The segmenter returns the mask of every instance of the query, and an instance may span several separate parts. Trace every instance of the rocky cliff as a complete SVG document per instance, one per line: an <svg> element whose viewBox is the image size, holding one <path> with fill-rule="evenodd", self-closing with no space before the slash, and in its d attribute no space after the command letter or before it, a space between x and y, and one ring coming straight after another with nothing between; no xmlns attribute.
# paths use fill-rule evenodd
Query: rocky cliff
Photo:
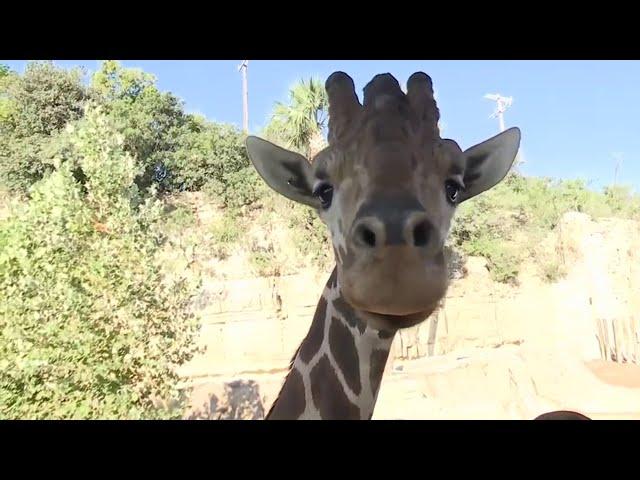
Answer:
<svg viewBox="0 0 640 480"><path fill-rule="evenodd" d="M516 286L491 281L484 259L469 257L464 263L461 278L453 280L441 309L421 325L401 332L396 338L387 371L394 372L383 381L378 412L391 411L388 385L396 384L411 371L418 375L415 368L399 372L407 360L421 359L422 372L427 372L438 359L479 358L478 353L515 348L535 356L535 352L544 352L583 363L611 359L613 349L624 363L640 362L640 227L637 222L614 219L595 221L581 213L567 213L546 241L553 244L566 275L554 283L545 282L536 272L533 264L523 266ZM263 377L262 401L267 405L271 402L286 371L290 358L307 332L318 299L329 272L306 267L296 273L274 277L255 277L242 257L241 249L225 261L217 263L216 274L206 279L200 301L203 323L200 341L207 350L182 369L184 378L202 391L205 386L240 378L251 379ZM527 379L499 402L509 406L512 417L529 415L554 403L535 403L536 393L522 368L522 360L504 353L498 363L513 364L513 368L489 368L508 385L514 378ZM449 394L466 402L463 389ZM432 389L437 389L439 372L432 380ZM483 363L486 358L474 367L466 367L464 376ZM449 365L450 375L458 375L460 370ZM455 384L471 384L468 379ZM471 376L482 380L482 374Z"/></svg>

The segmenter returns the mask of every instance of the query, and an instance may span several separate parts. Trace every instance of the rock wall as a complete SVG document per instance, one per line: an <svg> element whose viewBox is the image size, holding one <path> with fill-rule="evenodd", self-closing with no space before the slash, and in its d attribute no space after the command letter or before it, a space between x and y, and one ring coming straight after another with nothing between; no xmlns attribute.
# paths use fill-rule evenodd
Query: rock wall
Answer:
<svg viewBox="0 0 640 480"><path fill-rule="evenodd" d="M599 319L626 318L640 327L640 230L637 222L620 220L591 221L585 214L567 213L552 238L568 273L562 280L551 284L545 283L525 265L517 287L492 282L482 259L468 258L465 277L453 281L441 309L421 325L401 332L396 338L388 368L393 368L393 360L441 355L478 348L525 344L530 347L549 348L567 352L583 360L599 359L601 355L596 326ZM318 300L329 273L308 269L292 275L269 278L257 278L236 270L233 279L207 279L201 300L203 325L200 340L207 350L183 368L181 374L190 379L238 376L283 371L287 369L291 357L306 334ZM637 331L628 333L637 340L640 347Z"/></svg>

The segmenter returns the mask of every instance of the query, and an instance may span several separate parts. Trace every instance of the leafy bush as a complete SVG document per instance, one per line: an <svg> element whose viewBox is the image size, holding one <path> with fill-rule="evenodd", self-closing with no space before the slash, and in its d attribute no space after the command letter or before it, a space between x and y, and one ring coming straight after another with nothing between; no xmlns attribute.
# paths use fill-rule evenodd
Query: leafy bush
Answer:
<svg viewBox="0 0 640 480"><path fill-rule="evenodd" d="M289 227L294 230L296 243L301 254L305 256L310 256L312 262L321 268L325 268L331 265L334 260L331 248L331 243L327 226L322 222L314 210L304 205L296 204L291 207L289 214Z"/></svg>
<svg viewBox="0 0 640 480"><path fill-rule="evenodd" d="M250 166L243 140L244 136L235 128L228 125L212 123L201 117L184 113L182 102L172 94L160 92L155 85L156 78L140 70L124 68L114 61L103 62L101 69L92 78L92 87L125 139L124 148L138 160L142 172L136 183L144 188L155 182L170 191L196 191L205 189L218 198L223 205L235 208L255 202L261 196L262 184L254 168Z"/></svg>
<svg viewBox="0 0 640 480"><path fill-rule="evenodd" d="M254 203L264 194L265 189L262 181L251 164L244 145L244 135L234 127L229 125L209 123L199 118L190 118L179 141L180 147L167 165L172 175L170 181L173 187L191 191L203 189L222 205L233 208L237 208Z"/></svg>
<svg viewBox="0 0 640 480"><path fill-rule="evenodd" d="M68 135L67 158L56 158L54 172L32 188L29 203L0 224L0 343L0 418L163 418L180 416L180 397L176 368L193 356L197 322L190 306L195 286L182 281L169 282L161 276L156 257L161 241L158 222L162 206L156 201L142 196L133 182L138 172L133 158L123 150L123 139L104 115L92 110ZM84 185L76 179L75 170L83 171Z"/></svg>
<svg viewBox="0 0 640 480"><path fill-rule="evenodd" d="M52 170L47 162L48 152L53 145L51 140L67 123L81 117L88 93L82 82L82 72L78 70L67 70L55 67L51 62L35 62L27 65L24 75L6 74L0 81L0 96L2 100L0 119L0 181L13 192L26 193L31 185L42 178Z"/></svg>
<svg viewBox="0 0 640 480"><path fill-rule="evenodd" d="M165 213L164 228L165 233L171 233L182 232L187 229L196 225L196 217L193 211L189 206L179 204L172 207Z"/></svg>
<svg viewBox="0 0 640 480"><path fill-rule="evenodd" d="M172 94L158 90L154 76L139 69L122 67L117 61L105 61L93 76L91 82L92 93L103 107L106 114L113 119L117 129L124 137L124 149L136 159L140 172L135 181L143 189L156 182L166 187L164 171L178 147L176 140L188 117L184 112L182 102Z"/></svg>
<svg viewBox="0 0 640 480"><path fill-rule="evenodd" d="M273 244L270 242L265 246L255 242L250 245L250 262L256 275L265 277L268 276L279 276L281 272L281 268L276 258Z"/></svg>
<svg viewBox="0 0 640 480"><path fill-rule="evenodd" d="M564 274L561 265L550 254L539 249L539 242L557 226L563 214L569 211L585 212L595 218L610 216L633 218L640 216L640 198L625 187L608 187L601 193L588 189L586 183L580 180L555 181L547 178L527 178L512 172L500 185L461 205L452 226L452 243L469 255L478 255L487 259L492 277L499 282L515 281L520 263L528 256L534 257L541 265L543 277L551 282Z"/></svg>
<svg viewBox="0 0 640 480"><path fill-rule="evenodd" d="M154 184L167 191L195 191L205 189L225 206L237 208L254 203L264 194L265 188L248 159L241 132L231 126L209 122L203 118L185 113L182 102L172 94L158 90L155 77L138 69L124 68L116 61L105 61L91 79L90 88L82 84L82 71L61 69L49 62L28 64L24 75L13 74L4 68L0 73L0 182L14 192L26 194L31 185L53 171L51 163L54 157L67 158L60 150L65 144L61 131L66 124L82 117L84 105L89 101L97 101L123 138L123 148L136 162L136 184L143 190Z"/></svg>
<svg viewBox="0 0 640 480"><path fill-rule="evenodd" d="M226 211L224 215L217 221L212 224L210 228L212 247L212 253L219 258L224 259L229 256L232 248L241 237L243 232L241 224L242 220L238 215L234 215L231 211Z"/></svg>

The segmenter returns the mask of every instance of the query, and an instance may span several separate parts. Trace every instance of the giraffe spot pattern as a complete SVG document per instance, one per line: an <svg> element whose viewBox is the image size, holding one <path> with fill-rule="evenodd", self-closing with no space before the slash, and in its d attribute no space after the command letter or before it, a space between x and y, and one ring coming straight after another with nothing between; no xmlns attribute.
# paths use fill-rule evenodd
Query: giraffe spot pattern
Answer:
<svg viewBox="0 0 640 480"><path fill-rule="evenodd" d="M321 297L318 304L312 323L310 330L300 348L300 358L303 362L308 364L319 350L322 344L324 335L324 324L326 315L327 303L323 296Z"/></svg>
<svg viewBox="0 0 640 480"><path fill-rule="evenodd" d="M323 420L360 420L360 409L350 401L346 395L340 382L326 355L324 355L312 370L310 374L311 390L314 404Z"/></svg>
<svg viewBox="0 0 640 480"><path fill-rule="evenodd" d="M358 318L354 311L352 307L347 304L342 298L338 298L333 301L334 307L337 311L347 323L347 324L353 328L358 328L360 334L364 333L366 326L363 321Z"/></svg>
<svg viewBox="0 0 640 480"><path fill-rule="evenodd" d="M328 285L329 289L334 290L337 285L337 268L334 268L334 269L328 281Z"/></svg>
<svg viewBox="0 0 640 480"><path fill-rule="evenodd" d="M347 384L355 395L359 395L361 390L361 386L359 366L359 360L354 339L349 329L345 326L336 318L332 316L329 332L329 342L331 353L343 375Z"/></svg>
<svg viewBox="0 0 640 480"><path fill-rule="evenodd" d="M289 374L280 393L266 419L271 420L293 420L299 418L305 410L306 403L305 400L305 390L303 380L299 371L294 368Z"/></svg>
<svg viewBox="0 0 640 480"><path fill-rule="evenodd" d="M393 331L381 330L379 331L378 332L378 337L381 339L388 339L393 337L394 336L394 332Z"/></svg>

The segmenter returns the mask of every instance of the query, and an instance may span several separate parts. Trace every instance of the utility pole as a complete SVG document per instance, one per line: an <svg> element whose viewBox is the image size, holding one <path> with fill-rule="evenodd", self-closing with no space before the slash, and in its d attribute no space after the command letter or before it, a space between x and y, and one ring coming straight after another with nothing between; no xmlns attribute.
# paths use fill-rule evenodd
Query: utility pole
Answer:
<svg viewBox="0 0 640 480"><path fill-rule="evenodd" d="M504 117L504 111L512 105L513 99L512 97L504 97L499 94L487 94L483 97L497 102L496 109L493 113L489 118L498 118L499 122L500 132L502 132L505 130Z"/></svg>
<svg viewBox="0 0 640 480"><path fill-rule="evenodd" d="M242 75L243 102L243 130L246 135L248 132L248 89L247 78L248 60L243 60L241 64L239 65L238 70Z"/></svg>
<svg viewBox="0 0 640 480"><path fill-rule="evenodd" d="M623 155L620 153L615 153L611 156L613 156L615 161L616 161L614 173L614 179L613 186L615 187L617 184L617 180L619 168L623 161Z"/></svg>
<svg viewBox="0 0 640 480"><path fill-rule="evenodd" d="M499 94L487 94L483 97L496 102L496 108L489 118L498 118L500 131L502 133L505 129L504 116L504 112L512 105L513 101L513 97L504 97ZM524 163L524 161L519 150L516 155L516 158L514 163L514 167L518 167Z"/></svg>

